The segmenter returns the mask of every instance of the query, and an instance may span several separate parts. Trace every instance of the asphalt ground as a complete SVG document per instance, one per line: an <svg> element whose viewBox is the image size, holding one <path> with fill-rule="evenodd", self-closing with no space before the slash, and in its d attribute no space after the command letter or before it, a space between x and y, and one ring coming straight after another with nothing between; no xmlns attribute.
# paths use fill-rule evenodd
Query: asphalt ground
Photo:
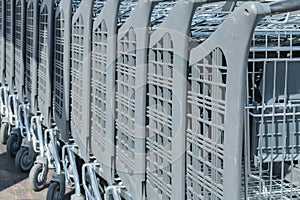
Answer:
<svg viewBox="0 0 300 200"><path fill-rule="evenodd" d="M26 173L18 171L15 166L13 158L10 158L6 152L6 146L0 144L0 200L41 200L46 199L47 188L39 192L34 192L30 187L29 181L28 176L29 178L29 173ZM48 176L47 185L49 185L49 181L51 178L51 171Z"/></svg>

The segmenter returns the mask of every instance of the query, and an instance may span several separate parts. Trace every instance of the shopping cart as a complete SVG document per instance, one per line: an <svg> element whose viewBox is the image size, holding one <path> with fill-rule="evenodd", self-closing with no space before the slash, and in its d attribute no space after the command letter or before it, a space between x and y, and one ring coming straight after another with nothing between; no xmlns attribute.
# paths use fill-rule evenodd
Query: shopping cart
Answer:
<svg viewBox="0 0 300 200"><path fill-rule="evenodd" d="M81 195L79 174L77 168L82 166L77 163L78 157L74 154L79 152L79 150L75 143L70 131L70 97L71 93L70 89L71 61L71 50L72 18L81 5L81 0L74 0L72 1L63 0L59 1L56 1L55 22L54 41L54 75L53 82L54 88L53 109L55 122L60 133L58 139L60 140L59 145L55 147L57 150L62 149L61 158L59 153L55 151L53 152L55 164L55 172L52 177L50 185L47 194L47 198L48 200L64 198L65 188L75 189L75 193L72 195L72 199L84 199L82 193ZM59 163L60 159L65 173L62 173Z"/></svg>
<svg viewBox="0 0 300 200"><path fill-rule="evenodd" d="M246 3L242 5L229 15L225 12L201 14L200 20L204 25L195 27L193 33L197 41L201 43L198 47L192 49L189 61L191 72L189 76L190 88L188 92L188 102L189 110L187 116L187 134L186 173L187 199L194 199L200 198L209 199L285 199L285 184L272 184L281 192L277 193L264 187L269 182L259 178L253 167L257 164L250 153L255 151L255 137L261 137L262 131L256 136L255 120L250 120L248 109L258 111L256 106L250 104L246 106L246 113L244 109L246 102L253 102L252 97L246 100L245 91L258 94L257 85L262 74L257 64L257 71L253 71L251 58L248 60L249 47L251 56L256 47L250 48L251 38L257 22L265 15L299 9L299 5L293 1L285 1L283 2L275 2L270 4ZM270 32L258 26L255 31L255 35L265 31L265 40ZM287 196L297 198L297 194L291 188ZM260 171L264 176L269 173L265 165ZM266 44L275 45L272 41L267 39L262 48L266 48ZM247 130L243 148L243 130ZM267 62L266 58L260 54L261 62ZM251 73L247 77L247 59L249 67ZM274 78L268 78L272 85ZM234 34L239 32L243 29L243 34ZM246 87L246 80L249 80L248 85ZM236 40L238 45L233 45ZM253 136L250 143L250 135ZM281 179L281 183L286 182Z"/></svg>
<svg viewBox="0 0 300 200"><path fill-rule="evenodd" d="M145 162L146 154L145 139L147 134L146 129L146 111L147 73L148 51L150 32L154 27L159 25L163 21L175 4L175 1L138 1L136 7L129 17L119 30L118 35L118 44L116 70L116 131L115 135L116 145L116 171L124 186L133 199L143 199L145 196L145 183L146 179L145 174L146 169Z"/></svg>
<svg viewBox="0 0 300 200"><path fill-rule="evenodd" d="M39 0L30 0L25 4L26 8L26 42L25 46L26 50L25 57L25 96L27 103L22 106L29 106L29 110L28 116L22 116L22 118L27 119L29 116L29 127L31 127L30 121L30 117L37 113L37 69L38 47L38 38ZM37 135L29 130L37 130L34 128L29 129L26 133L27 135L23 144L21 148L18 152L15 159L15 164L17 168L23 171L29 171L33 165L35 160L36 154L33 148L34 144L37 144L39 140Z"/></svg>
<svg viewBox="0 0 300 200"><path fill-rule="evenodd" d="M4 32L2 37L6 40L2 42L4 47L3 51L4 53L2 69L3 67L3 78L1 90L1 107L3 108L1 114L2 114L1 121L0 139L2 144L6 144L8 139L11 127L9 122L9 118L12 113L9 106L9 97L12 87L12 76L11 78L12 72L14 59L13 54L13 38L14 38L13 34L14 30L13 21L13 17L12 13L14 10L14 4L11 2L3 2L3 14L4 14L2 18L4 26L2 31Z"/></svg>
<svg viewBox="0 0 300 200"><path fill-rule="evenodd" d="M19 0L15 2L15 12L14 20L15 18L14 43L14 69L12 73L14 74L13 78L13 82L15 93L10 99L12 103L12 106L9 102L8 104L15 109L14 114L10 116L15 118L10 118L10 124L14 123L14 127L12 128L8 138L6 148L7 152L10 157L14 158L21 147L21 144L24 134L21 134L25 131L21 129L22 117L18 115L24 113L19 110L20 105L24 106L25 96L24 97L25 91L25 66L24 62L26 45L25 47L25 36L26 18L25 20L26 12L26 1Z"/></svg>
<svg viewBox="0 0 300 200"><path fill-rule="evenodd" d="M54 168L54 164L50 161L56 154L52 152L48 145L51 146L53 151L57 151L56 146L53 146L55 137L53 135L57 132L55 129L55 125L53 121L52 102L52 93L53 73L52 75L53 67L53 36L55 4L53 0L50 1L44 1L40 4L39 23L38 41L37 78L37 95L36 99L37 103L37 109L40 114L38 113L31 117L31 126L35 126L37 129L36 133L33 128L31 128L37 136L37 142L35 150L38 155L29 174L30 180L30 184L33 190L39 191L45 188L47 179L48 170ZM48 144L45 136L49 136L51 139ZM49 133L48 135L43 133Z"/></svg>

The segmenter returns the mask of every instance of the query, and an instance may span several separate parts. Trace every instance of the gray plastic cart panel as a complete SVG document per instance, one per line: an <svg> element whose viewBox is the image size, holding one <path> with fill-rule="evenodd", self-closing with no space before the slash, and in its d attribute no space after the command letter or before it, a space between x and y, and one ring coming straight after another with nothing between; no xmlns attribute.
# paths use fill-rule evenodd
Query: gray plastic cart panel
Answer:
<svg viewBox="0 0 300 200"><path fill-rule="evenodd" d="M0 1L0 46L1 50L0 55L0 80L1 84L4 84L5 66L5 32L5 2L7 1Z"/></svg>
<svg viewBox="0 0 300 200"><path fill-rule="evenodd" d="M27 4L26 27L26 65L25 80L26 90L25 90L28 101L29 99L30 107L30 112L34 114L37 110L37 101L36 97L37 93L37 72L38 44L39 10L39 0L29 0Z"/></svg>
<svg viewBox="0 0 300 200"><path fill-rule="evenodd" d="M14 37L15 22L14 18L15 16L15 1L6 1L6 16L5 21L6 19L5 28L6 26L5 37L5 73L6 83L8 83L9 88L12 92L14 89L13 81L14 75L14 45L15 35Z"/></svg>
<svg viewBox="0 0 300 200"><path fill-rule="evenodd" d="M25 50L26 48L25 43L25 39L26 17L26 1L21 0L17 0L16 2L15 15L15 35L14 56L14 67L15 83L15 87L18 94L20 100L22 101L23 99L25 83L25 68L24 70L25 64Z"/></svg>
<svg viewBox="0 0 300 200"><path fill-rule="evenodd" d="M91 146L90 143L90 119L90 96L90 88L91 48L92 23L93 5L94 1L86 0L81 2L72 19L72 29L71 66L71 131L75 141L79 146L83 159L88 160Z"/></svg>
<svg viewBox="0 0 300 200"><path fill-rule="evenodd" d="M192 17L198 3L191 1L178 1L169 15L159 27L151 34L149 47L148 80L147 108L148 126L148 135L146 139L146 145L147 151L146 164L147 195L149 199L185 199L185 148L185 124L186 118L184 113L186 113L187 63L190 48L188 38L190 27Z"/></svg>
<svg viewBox="0 0 300 200"><path fill-rule="evenodd" d="M54 38L54 68L53 72L54 102L54 107L53 109L55 122L59 130L61 130L61 139L64 141L68 141L69 135L70 101L70 72L71 56L70 52L71 46L71 31L72 9L72 2L68 0L61 0L57 6L55 13L54 21L55 25Z"/></svg>
<svg viewBox="0 0 300 200"><path fill-rule="evenodd" d="M52 115L51 111L52 101L52 69L53 61L52 57L53 53L53 28L54 24L53 20L54 10L54 0L48 1L43 1L40 7L39 26L39 35L38 58L38 66L37 70L38 74L37 83L37 98L38 108L41 112L44 117L43 123L46 127L50 127Z"/></svg>
<svg viewBox="0 0 300 200"><path fill-rule="evenodd" d="M191 91L188 92L188 101L190 108L188 115L187 144L187 155L186 159L187 171L187 193L188 199L194 199L198 196L204 199L222 199L223 195L223 187L224 145L224 130L225 104L227 69L226 59L224 53L218 48L216 48L204 58L192 66L191 67L191 74L189 78L191 82Z"/></svg>
<svg viewBox="0 0 300 200"><path fill-rule="evenodd" d="M92 152L101 165L103 172L101 175L110 185L114 182L114 169L115 141L114 143L115 135L115 123L114 125L115 116L113 111L115 107L115 71L116 55L117 21L118 11L120 0L109 0L104 5L99 15L94 19L92 37L92 57L91 80L91 138Z"/></svg>
<svg viewBox="0 0 300 200"><path fill-rule="evenodd" d="M150 28L151 22L156 25L160 24L167 15L169 10L174 6L174 3L160 1L139 1L135 8L126 22L120 29L118 35L118 57L116 69L117 74L116 87L116 145L116 160L117 172L122 181L134 199L141 199L145 198L145 160L146 114L146 94L148 51Z"/></svg>
<svg viewBox="0 0 300 200"><path fill-rule="evenodd" d="M222 50L217 45L214 49L197 62L189 67L190 73L188 78L190 87L187 94L187 102L188 106L187 115L186 152L186 177L187 199L223 199L223 171L224 159L223 155L224 147L224 129L225 107L226 101L225 97L226 93L227 63L225 56ZM229 12L221 12L223 3L203 5L197 8L193 17L191 31L191 39L200 43L207 39L210 35L214 33L228 16ZM194 48L191 53L191 58L195 58L198 56ZM198 51L206 52L206 49L202 49L198 47Z"/></svg>

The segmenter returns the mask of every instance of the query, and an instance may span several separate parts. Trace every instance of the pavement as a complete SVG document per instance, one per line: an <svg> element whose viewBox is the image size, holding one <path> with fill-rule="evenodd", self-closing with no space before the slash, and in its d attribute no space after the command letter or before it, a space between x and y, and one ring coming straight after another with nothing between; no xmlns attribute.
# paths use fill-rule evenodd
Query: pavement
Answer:
<svg viewBox="0 0 300 200"><path fill-rule="evenodd" d="M30 188L28 176L29 176L29 173L26 173L18 171L15 166L13 158L10 158L6 152L6 146L0 144L0 200L5 200L3 199L12 200L41 200L46 199L47 188L39 192L35 192ZM48 178L48 185L51 178L51 173L49 173Z"/></svg>

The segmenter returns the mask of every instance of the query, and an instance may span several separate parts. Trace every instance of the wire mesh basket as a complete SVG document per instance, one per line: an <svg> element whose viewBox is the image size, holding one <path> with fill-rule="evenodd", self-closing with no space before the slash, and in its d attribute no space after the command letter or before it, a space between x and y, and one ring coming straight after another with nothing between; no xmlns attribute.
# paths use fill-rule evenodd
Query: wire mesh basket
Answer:
<svg viewBox="0 0 300 200"><path fill-rule="evenodd" d="M300 186L299 181L299 169L298 162L300 154L299 143L300 136L299 131L299 103L300 97L297 73L299 73L299 60L300 40L299 23L300 17L298 13L288 13L265 18L260 22L253 36L248 63L248 71L246 117L246 128L245 163L246 161L245 171L248 175L245 190L246 197L250 199L260 198L267 199L298 199Z"/></svg>

